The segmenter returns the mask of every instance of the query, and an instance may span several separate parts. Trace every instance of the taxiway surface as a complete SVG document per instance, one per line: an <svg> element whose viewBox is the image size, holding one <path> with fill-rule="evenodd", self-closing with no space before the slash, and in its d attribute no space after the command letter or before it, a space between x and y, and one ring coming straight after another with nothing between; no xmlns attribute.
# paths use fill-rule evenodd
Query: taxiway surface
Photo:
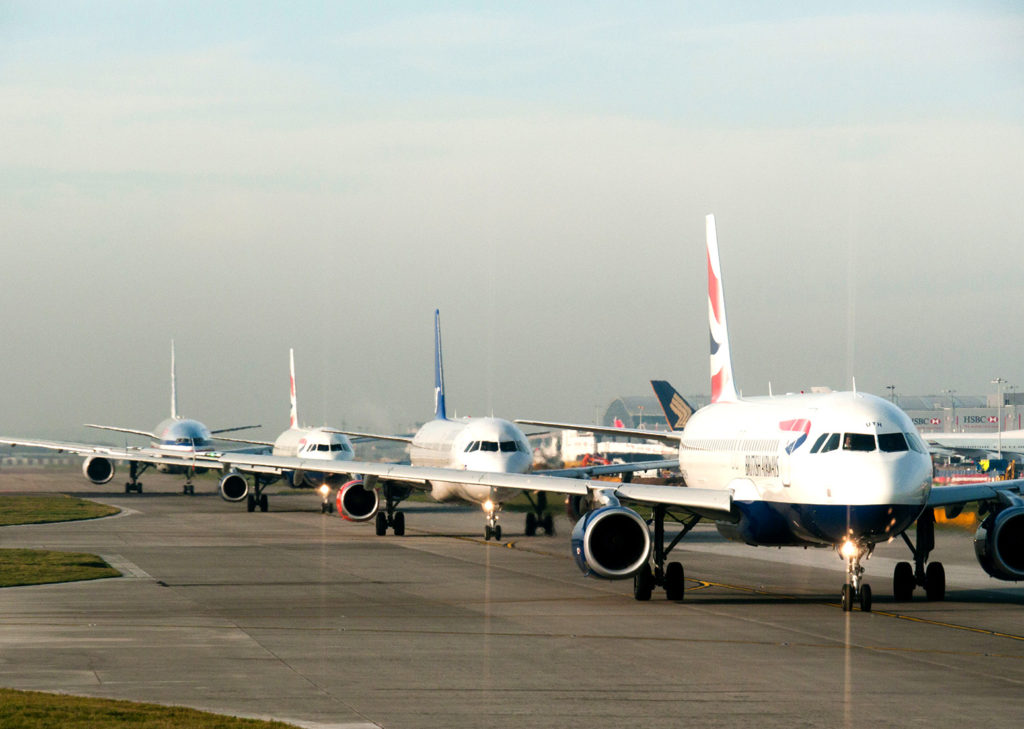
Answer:
<svg viewBox="0 0 1024 729"><path fill-rule="evenodd" d="M817 550L766 550L725 543L710 529L698 528L674 555L686 565L687 593L684 603L633 601L630 582L611 583L582 578L569 557L567 519L558 520L558 537L522 537L522 514L504 515L505 542L484 542L479 512L410 503L407 536L377 538L372 526L321 515L315 494L271 495L270 513L251 513L214 495L214 481L200 481L196 497L181 496L178 478L149 477L144 494L128 496L88 484L75 472L0 473L0 491L62 491L122 506L124 515L94 521L0 528L0 545L101 553L126 575L120 579L0 590L0 686L185 705L239 715L279 718L319 727L666 727L695 722L704 727L755 725L760 727L1017 725L1024 714L1024 588L989 579L975 562L969 532L940 532L935 557L947 565L948 594L945 602L891 602L892 565L907 552L901 543L881 546L865 566L875 594L875 613L843 613L837 604L844 566L833 553Z"/></svg>

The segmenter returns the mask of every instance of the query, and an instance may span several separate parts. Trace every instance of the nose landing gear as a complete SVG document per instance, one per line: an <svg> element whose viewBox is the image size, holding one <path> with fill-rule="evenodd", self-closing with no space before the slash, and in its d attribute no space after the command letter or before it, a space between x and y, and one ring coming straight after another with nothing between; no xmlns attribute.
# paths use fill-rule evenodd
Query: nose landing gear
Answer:
<svg viewBox="0 0 1024 729"><path fill-rule="evenodd" d="M854 603L858 603L862 612L870 612L872 605L872 594L870 586L863 582L864 569L860 559L869 557L874 545L863 545L847 538L840 546L839 550L840 554L847 562L847 577L841 593L841 604L844 612L853 611Z"/></svg>
<svg viewBox="0 0 1024 729"><path fill-rule="evenodd" d="M498 523L498 516L497 507L493 500L489 499L483 505L486 517L486 521L484 533L485 537L485 541L488 541L493 537L496 541L500 541L502 533L501 527Z"/></svg>

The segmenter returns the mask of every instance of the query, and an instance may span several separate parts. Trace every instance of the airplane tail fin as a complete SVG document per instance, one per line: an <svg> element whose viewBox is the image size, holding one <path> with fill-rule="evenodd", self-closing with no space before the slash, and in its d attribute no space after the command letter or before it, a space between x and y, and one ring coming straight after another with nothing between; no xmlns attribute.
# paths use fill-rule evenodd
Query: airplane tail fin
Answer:
<svg viewBox="0 0 1024 729"><path fill-rule="evenodd" d="M677 431L682 431L694 409L669 382L662 380L651 380L651 385L662 408L670 430Z"/></svg>
<svg viewBox="0 0 1024 729"><path fill-rule="evenodd" d="M435 419L447 420L445 402L445 394L442 349L439 310L435 309L435 316Z"/></svg>
<svg viewBox="0 0 1024 729"><path fill-rule="evenodd" d="M289 426L292 430L298 427L296 390L295 381L294 350L291 347L289 351L290 367L290 417Z"/></svg>
<svg viewBox="0 0 1024 729"><path fill-rule="evenodd" d="M174 341L172 338L171 347L171 419L178 419L177 408L176 383L175 350Z"/></svg>
<svg viewBox="0 0 1024 729"><path fill-rule="evenodd" d="M739 400L735 388L729 343L723 286L715 220L714 216L709 214L706 219L710 342L710 361L712 402L735 402Z"/></svg>

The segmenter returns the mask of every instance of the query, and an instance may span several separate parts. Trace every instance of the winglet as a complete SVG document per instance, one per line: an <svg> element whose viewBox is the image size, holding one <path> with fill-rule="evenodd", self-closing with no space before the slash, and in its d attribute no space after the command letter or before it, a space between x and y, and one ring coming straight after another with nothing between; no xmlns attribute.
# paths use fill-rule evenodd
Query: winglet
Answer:
<svg viewBox="0 0 1024 729"><path fill-rule="evenodd" d="M297 404L295 380L294 351L291 347L289 350L290 368L290 418L289 425L290 429L294 429L298 428L297 408Z"/></svg>
<svg viewBox="0 0 1024 729"><path fill-rule="evenodd" d="M172 338L171 345L171 419L178 419L177 410L176 383L175 358L175 350L174 341Z"/></svg>
<svg viewBox="0 0 1024 729"><path fill-rule="evenodd" d="M435 419L447 420L446 415L442 350L440 325L439 316L439 310L435 309Z"/></svg>
<svg viewBox="0 0 1024 729"><path fill-rule="evenodd" d="M686 423L693 412L693 408L668 381L661 380L652 380L650 382L663 411L670 430L677 431L683 430Z"/></svg>
<svg viewBox="0 0 1024 729"><path fill-rule="evenodd" d="M723 287L715 221L714 216L710 214L706 216L706 227L710 344L710 360L712 403L739 401L735 387L730 352Z"/></svg>

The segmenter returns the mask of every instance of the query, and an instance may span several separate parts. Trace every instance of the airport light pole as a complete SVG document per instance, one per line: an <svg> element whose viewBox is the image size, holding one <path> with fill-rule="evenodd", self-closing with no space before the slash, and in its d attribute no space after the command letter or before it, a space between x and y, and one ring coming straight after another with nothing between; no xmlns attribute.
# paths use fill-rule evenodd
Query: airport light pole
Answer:
<svg viewBox="0 0 1024 729"><path fill-rule="evenodd" d="M890 400L894 405L896 401L896 395L895 391L897 386L891 384L884 387L890 391Z"/></svg>
<svg viewBox="0 0 1024 729"><path fill-rule="evenodd" d="M949 394L951 414L951 432L956 432L955 400L954 396L957 390L953 389L943 389L942 394Z"/></svg>
<svg viewBox="0 0 1024 729"><path fill-rule="evenodd" d="M991 384L997 385L997 409L998 415L997 444L998 456L1002 460L1001 438L1002 428L1002 406L1003 402L1002 391L1002 385L1008 382L1003 378L997 377L991 380Z"/></svg>

